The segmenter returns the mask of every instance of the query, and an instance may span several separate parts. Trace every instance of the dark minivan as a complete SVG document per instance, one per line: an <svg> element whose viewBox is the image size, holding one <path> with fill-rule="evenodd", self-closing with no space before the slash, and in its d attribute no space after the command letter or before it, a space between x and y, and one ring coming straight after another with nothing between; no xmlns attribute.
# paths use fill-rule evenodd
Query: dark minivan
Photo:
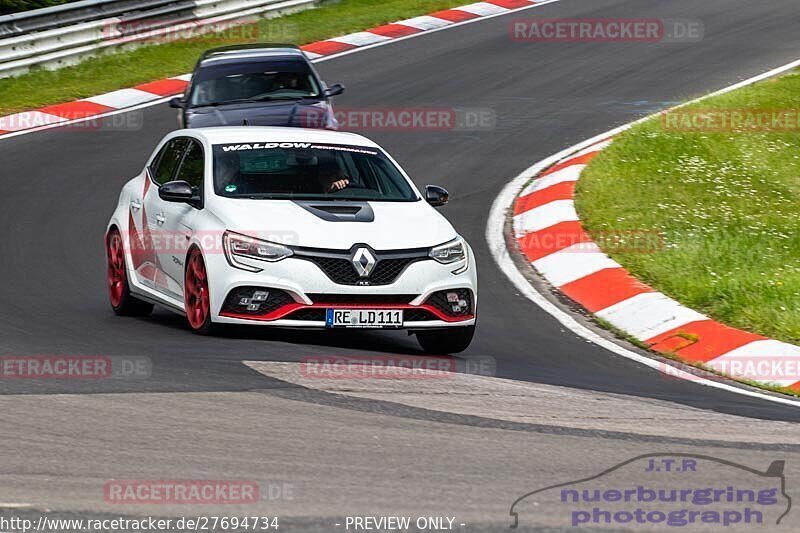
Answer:
<svg viewBox="0 0 800 533"><path fill-rule="evenodd" d="M239 45L213 49L205 52L199 60L183 97L172 98L170 106L179 109L179 123L181 127L190 128L251 125L256 126L281 126L337 129L330 99L344 92L344 87L338 83L327 88L302 50L292 45L263 45Z"/></svg>

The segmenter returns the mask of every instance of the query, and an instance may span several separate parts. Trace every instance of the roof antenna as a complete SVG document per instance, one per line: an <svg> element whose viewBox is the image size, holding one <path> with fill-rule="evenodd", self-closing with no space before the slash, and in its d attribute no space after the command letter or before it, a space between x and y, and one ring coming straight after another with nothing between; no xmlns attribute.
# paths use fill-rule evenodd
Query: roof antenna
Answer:
<svg viewBox="0 0 800 533"><path fill-rule="evenodd" d="M242 122L242 126L249 126L249 120L248 122L247 118L244 118Z"/></svg>

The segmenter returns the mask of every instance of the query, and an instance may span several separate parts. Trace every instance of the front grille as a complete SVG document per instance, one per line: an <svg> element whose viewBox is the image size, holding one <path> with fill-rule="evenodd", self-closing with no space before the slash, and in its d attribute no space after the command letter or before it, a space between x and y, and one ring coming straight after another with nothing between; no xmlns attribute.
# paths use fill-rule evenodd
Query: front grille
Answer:
<svg viewBox="0 0 800 533"><path fill-rule="evenodd" d="M386 285L393 283L409 265L415 262L429 259L428 250L424 249L380 252L374 252L370 250L376 261L373 269L369 276L363 277L357 272L352 262L353 253L359 248L366 247L363 245L355 245L350 251L324 250L305 248L296 248L294 258L307 260L315 264L335 283L345 285L363 285L367 286Z"/></svg>
<svg viewBox="0 0 800 533"><path fill-rule="evenodd" d="M271 288L248 286L243 286L232 289L227 296L222 308L222 313L250 315L259 316L268 314L287 304L294 302L294 299L285 291ZM266 301L257 301L252 297L258 292L267 292L268 294Z"/></svg>
<svg viewBox="0 0 800 533"><path fill-rule="evenodd" d="M306 295L316 304L407 304L413 300L417 296L412 294L391 294L387 295L367 294L362 295L354 294L314 294Z"/></svg>
<svg viewBox="0 0 800 533"><path fill-rule="evenodd" d="M434 293L427 299L426 303L433 306L448 316L453 317L458 317L467 316L473 314L473 305L472 292L468 289L452 289L448 290L438 291ZM448 295L456 295L452 299L458 301L450 301L451 297Z"/></svg>
<svg viewBox="0 0 800 533"><path fill-rule="evenodd" d="M349 285L357 285L364 281L369 285L385 285L393 283L407 266L421 258L386 259L378 261L369 277L364 278L358 274L349 258L311 257L304 257L314 263L335 283Z"/></svg>

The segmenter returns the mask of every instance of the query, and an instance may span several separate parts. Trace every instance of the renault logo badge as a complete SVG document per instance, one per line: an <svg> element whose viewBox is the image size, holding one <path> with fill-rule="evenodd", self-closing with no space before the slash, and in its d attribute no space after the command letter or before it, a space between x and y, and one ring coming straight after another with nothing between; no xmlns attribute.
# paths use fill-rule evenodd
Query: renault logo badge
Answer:
<svg viewBox="0 0 800 533"><path fill-rule="evenodd" d="M351 261L357 273L363 278L369 277L377 262L377 260L372 252L368 248L360 247L355 250L352 256Z"/></svg>

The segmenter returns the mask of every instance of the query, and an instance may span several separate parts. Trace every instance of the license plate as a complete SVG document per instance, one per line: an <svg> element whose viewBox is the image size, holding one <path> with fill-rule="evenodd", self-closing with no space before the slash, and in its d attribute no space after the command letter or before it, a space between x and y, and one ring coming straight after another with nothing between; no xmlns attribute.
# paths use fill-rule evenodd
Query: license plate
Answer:
<svg viewBox="0 0 800 533"><path fill-rule="evenodd" d="M327 309L326 314L326 327L333 328L341 327L348 328L398 328L403 326L403 310L361 309Z"/></svg>

